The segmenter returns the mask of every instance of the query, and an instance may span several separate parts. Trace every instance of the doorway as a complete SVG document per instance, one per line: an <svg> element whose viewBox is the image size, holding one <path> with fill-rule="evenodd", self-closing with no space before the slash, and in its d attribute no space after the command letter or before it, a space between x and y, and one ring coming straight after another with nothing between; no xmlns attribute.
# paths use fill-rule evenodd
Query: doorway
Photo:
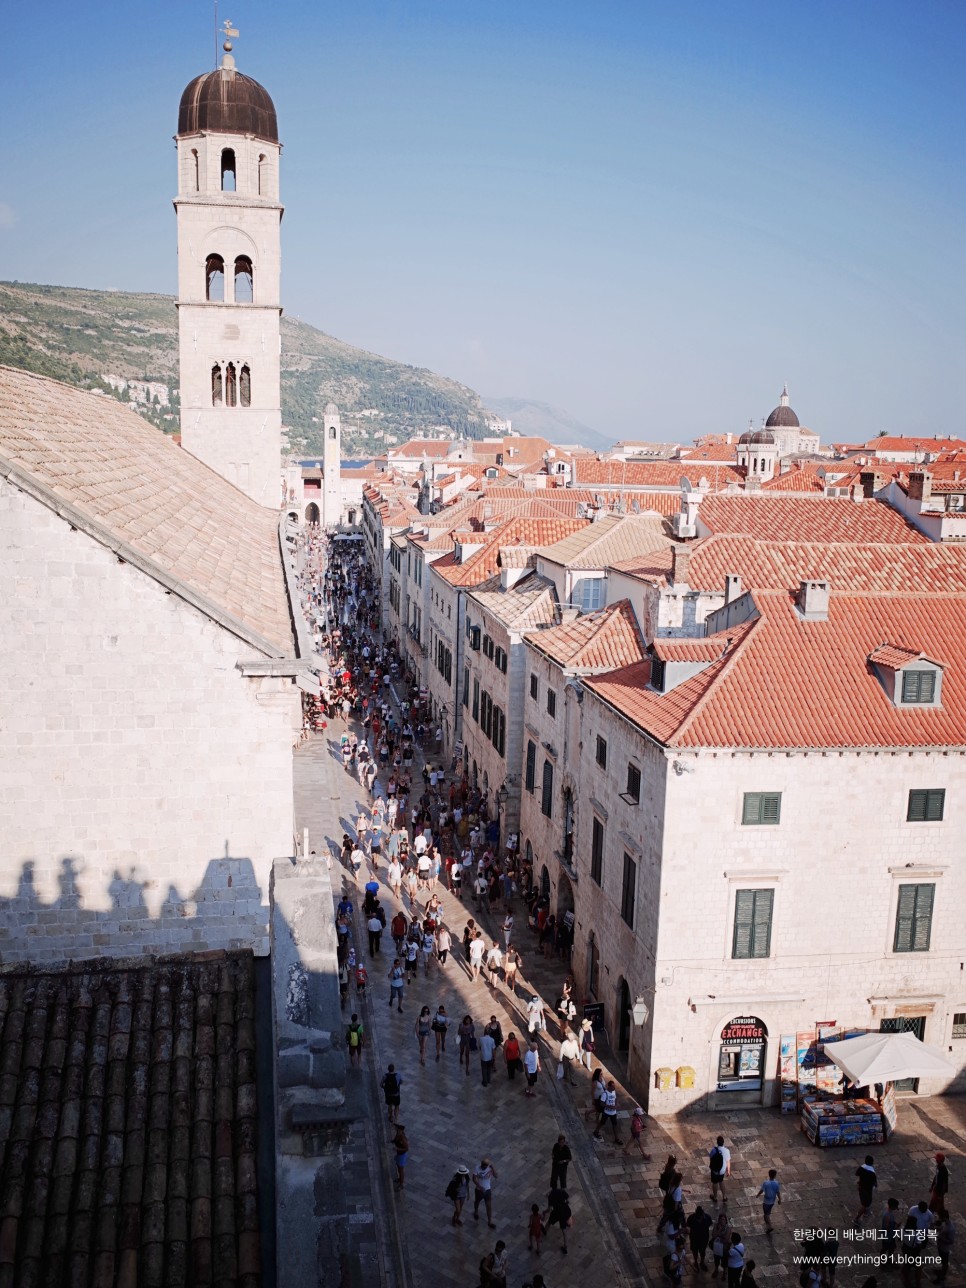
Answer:
<svg viewBox="0 0 966 1288"><path fill-rule="evenodd" d="M908 1032L914 1034L920 1041L924 1041L926 1020L925 1016L898 1016L880 1020L880 1032L899 1033ZM919 1078L907 1078L895 1082L894 1086L896 1093L917 1094L919 1087Z"/></svg>
<svg viewBox="0 0 966 1288"><path fill-rule="evenodd" d="M305 520L310 524L318 524L320 516L318 505L313 502L307 505L305 513Z"/></svg>
<svg viewBox="0 0 966 1288"><path fill-rule="evenodd" d="M736 1016L721 1029L718 1053L716 1106L720 1108L744 1105L757 1105L762 1103L766 1051L768 1034L767 1028L759 1016Z"/></svg>

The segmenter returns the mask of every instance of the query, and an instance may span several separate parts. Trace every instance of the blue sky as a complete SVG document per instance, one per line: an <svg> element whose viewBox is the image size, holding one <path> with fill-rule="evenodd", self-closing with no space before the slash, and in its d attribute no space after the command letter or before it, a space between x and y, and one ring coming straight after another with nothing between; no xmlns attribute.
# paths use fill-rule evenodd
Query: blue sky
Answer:
<svg viewBox="0 0 966 1288"><path fill-rule="evenodd" d="M376 0L327 5L221 0L221 14L238 25L237 66L269 88L278 110L283 152L283 294L286 310L353 344L460 379L487 395L531 397L559 405L604 434L661 440L742 429L771 410L786 379L799 417L826 438L858 440L877 432L924 434L965 432L966 233L966 7L957 2L631 2ZM5 124L0 193L0 278L172 293L175 287L174 134L180 92L214 57L212 5L171 0L153 12L118 3L8 7L0 111Z"/></svg>

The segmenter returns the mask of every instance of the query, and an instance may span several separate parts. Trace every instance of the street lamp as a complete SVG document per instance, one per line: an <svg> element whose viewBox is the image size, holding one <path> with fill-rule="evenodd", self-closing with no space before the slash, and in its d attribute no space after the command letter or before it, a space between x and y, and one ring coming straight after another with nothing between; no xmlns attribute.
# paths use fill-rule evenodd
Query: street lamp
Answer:
<svg viewBox="0 0 966 1288"><path fill-rule="evenodd" d="M498 790L497 794L497 798L501 806L505 806L508 798L508 791L505 781Z"/></svg>
<svg viewBox="0 0 966 1288"><path fill-rule="evenodd" d="M632 1017L636 1026L642 1027L647 1023L650 1012L643 996L639 995L635 1001L631 1010Z"/></svg>

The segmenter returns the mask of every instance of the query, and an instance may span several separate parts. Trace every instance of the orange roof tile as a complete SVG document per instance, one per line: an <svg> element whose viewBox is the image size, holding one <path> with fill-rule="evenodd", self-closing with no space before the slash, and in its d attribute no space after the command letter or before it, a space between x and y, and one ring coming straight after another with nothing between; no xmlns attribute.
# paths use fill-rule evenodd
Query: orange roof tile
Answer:
<svg viewBox="0 0 966 1288"><path fill-rule="evenodd" d="M548 629L528 634L527 640L535 648L568 670L589 673L629 665L645 657L643 643L633 610L628 600L622 600L603 609Z"/></svg>
<svg viewBox="0 0 966 1288"><path fill-rule="evenodd" d="M586 487L607 486L670 488L677 489L681 478L686 476L692 484L697 484L704 478L712 489L722 488L731 483L743 482L744 472L726 465L695 465L685 461L632 461L598 460L578 458L574 463L574 480L577 485Z"/></svg>
<svg viewBox="0 0 966 1288"><path fill-rule="evenodd" d="M652 654L663 661L698 662L710 662L719 660L723 656L725 640L717 636L706 638L660 638L653 641L651 647Z"/></svg>
<svg viewBox="0 0 966 1288"><path fill-rule="evenodd" d="M935 596L927 600L916 594L860 596L832 593L827 621L803 621L789 592L755 592L755 603L761 616L712 638L732 638L732 645L722 658L666 695L645 688L647 667L599 676L586 682L589 688L665 745L698 748L764 748L963 747L966 743L966 595ZM894 707L868 659L884 638L901 642L897 647L946 660L941 707Z"/></svg>
<svg viewBox="0 0 966 1288"><path fill-rule="evenodd" d="M952 438L941 438L937 439L896 436L880 436L872 439L862 446L876 452L911 452L920 449L926 452L935 453L966 449L966 441Z"/></svg>
<svg viewBox="0 0 966 1288"><path fill-rule="evenodd" d="M869 654L869 661L874 664L890 670L900 670L914 661L927 660L922 652L886 643L882 643Z"/></svg>
<svg viewBox="0 0 966 1288"><path fill-rule="evenodd" d="M925 543L929 540L901 515L884 501L869 499L858 503L848 498L792 497L769 495L717 494L706 497L700 504L699 523L715 533L744 533L761 539L824 542L890 542Z"/></svg>
<svg viewBox="0 0 966 1288"><path fill-rule="evenodd" d="M477 586L498 572L498 557L501 546L516 544L538 546L555 542L589 521L580 519L563 517L545 518L533 518L515 517L486 535L484 546L463 563L458 562L454 551L432 563L432 571L454 586Z"/></svg>

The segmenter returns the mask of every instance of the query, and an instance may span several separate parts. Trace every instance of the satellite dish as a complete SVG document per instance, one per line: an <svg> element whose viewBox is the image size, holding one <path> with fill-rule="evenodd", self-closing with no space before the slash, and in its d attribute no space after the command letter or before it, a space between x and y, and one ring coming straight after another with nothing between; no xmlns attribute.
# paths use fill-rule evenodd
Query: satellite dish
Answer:
<svg viewBox="0 0 966 1288"><path fill-rule="evenodd" d="M687 476L682 476L679 481L679 485L682 491L688 493L692 491L692 486Z"/></svg>

